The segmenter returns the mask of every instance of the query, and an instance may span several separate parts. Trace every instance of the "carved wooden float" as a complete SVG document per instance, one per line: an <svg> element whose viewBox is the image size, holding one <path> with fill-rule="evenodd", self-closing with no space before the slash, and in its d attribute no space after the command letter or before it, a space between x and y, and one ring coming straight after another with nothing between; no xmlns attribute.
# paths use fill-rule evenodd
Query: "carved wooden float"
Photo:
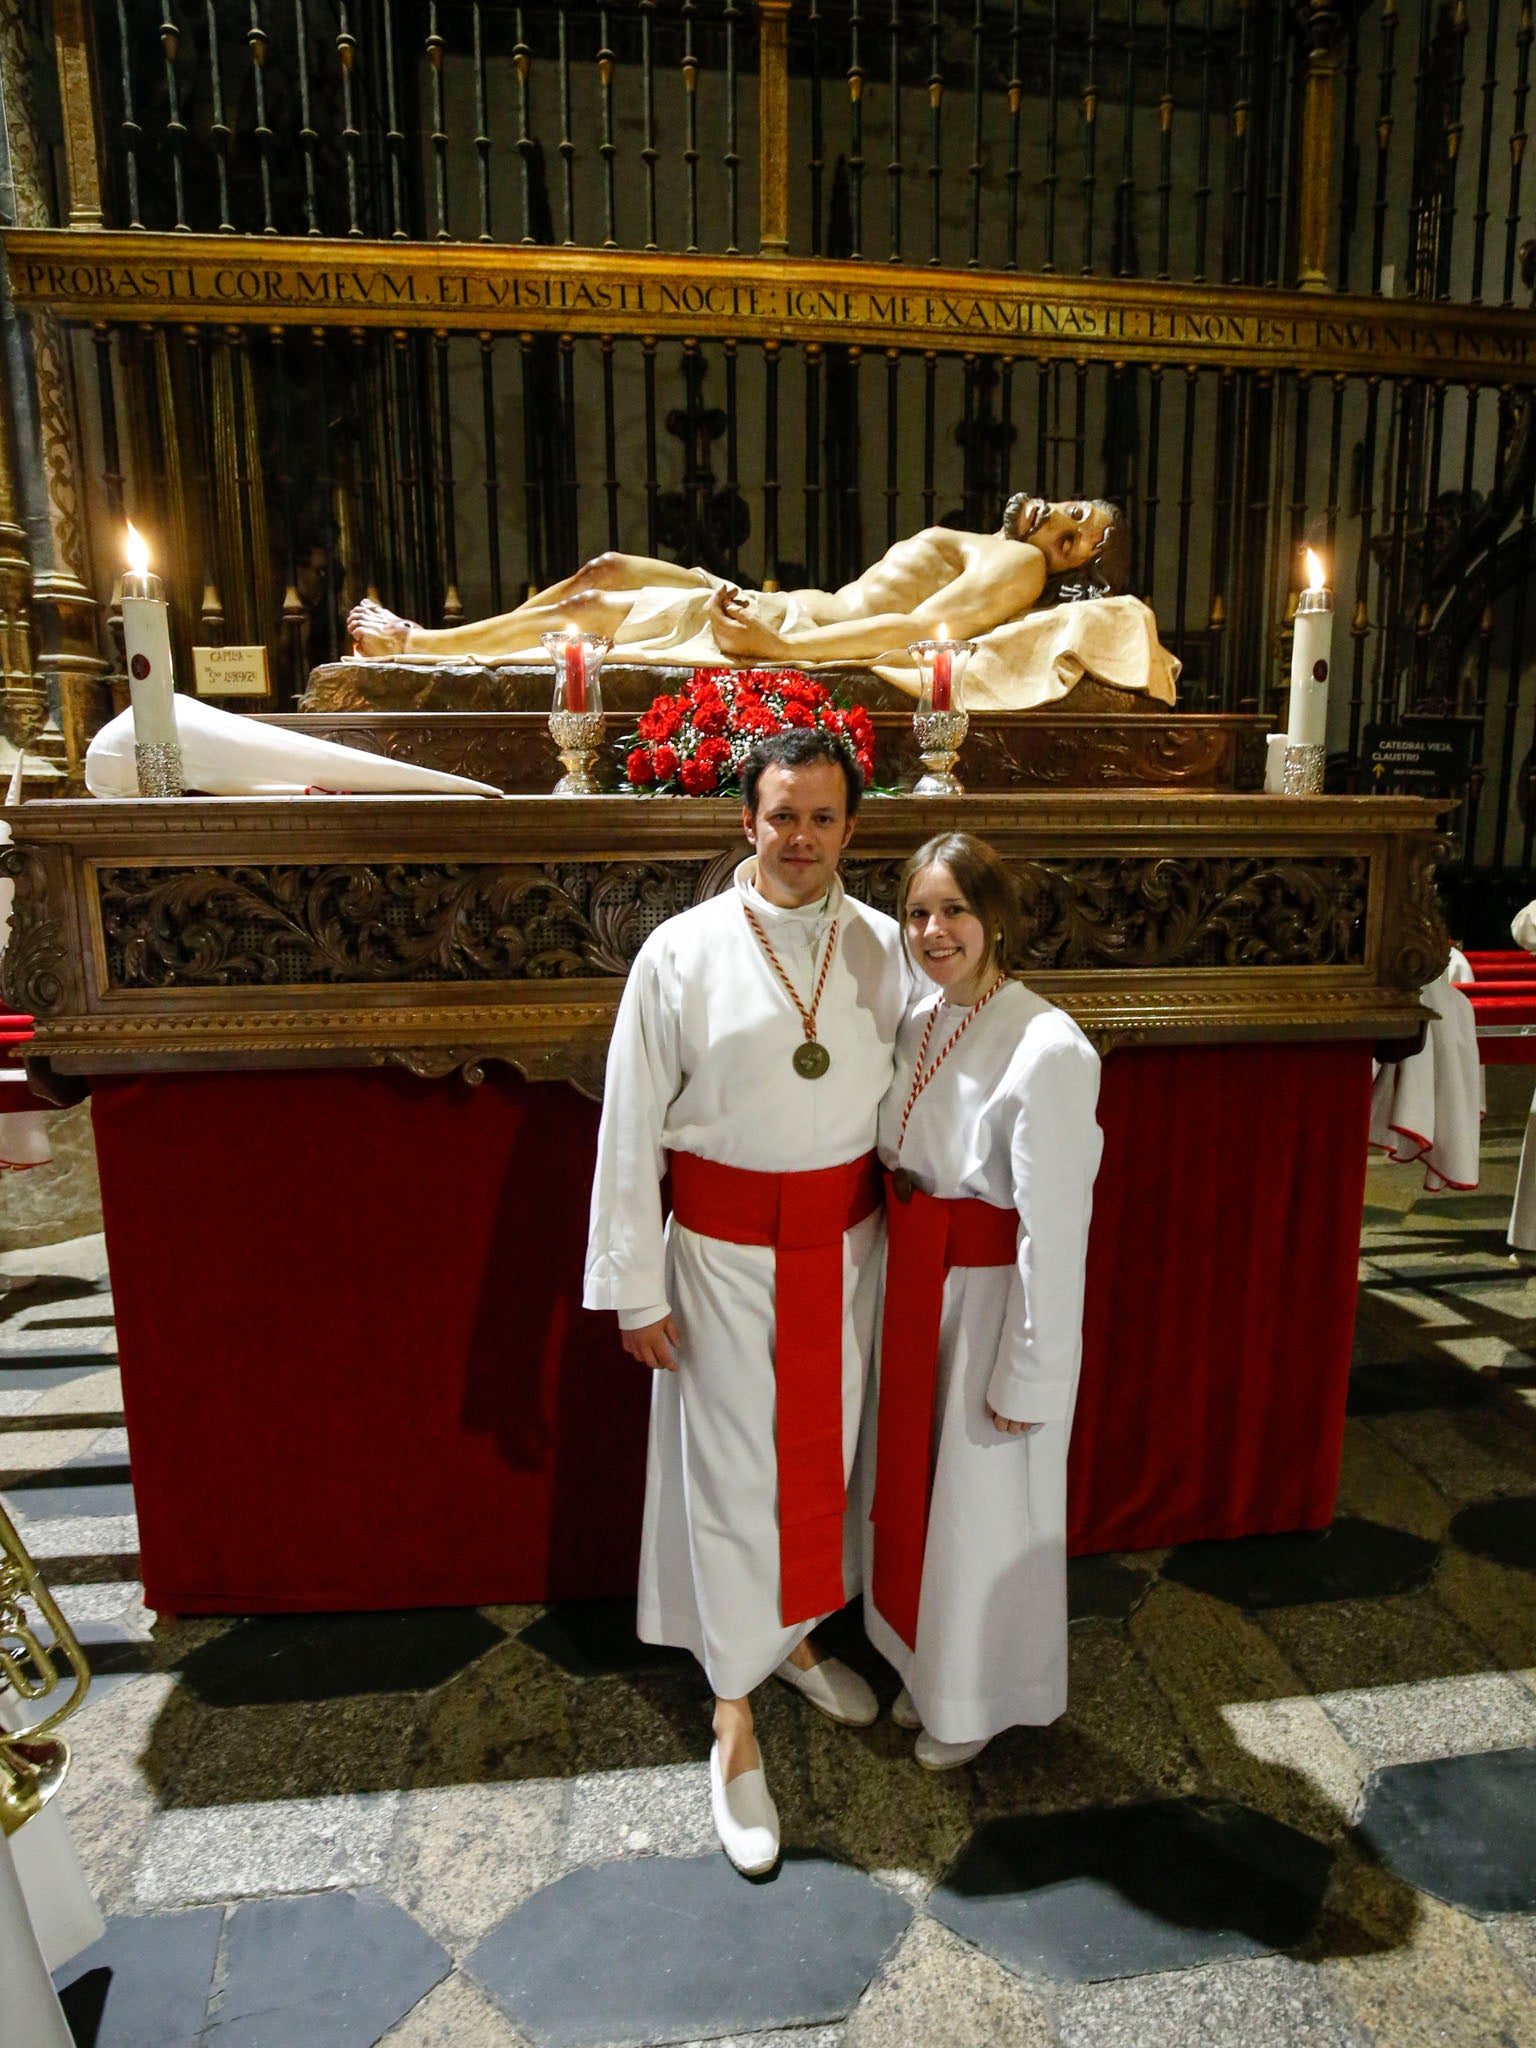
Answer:
<svg viewBox="0 0 1536 2048"><path fill-rule="evenodd" d="M653 925L725 885L744 848L737 805L701 799L508 799L315 798L35 803L7 811L16 841L0 858L17 891L3 986L9 1007L37 1016L36 1058L59 1074L202 1067L399 1063L430 1074L504 1058L526 1074L595 1089L623 976ZM990 839L1018 876L1031 935L1020 965L1035 988L1066 1006L1100 1044L1325 1038L1408 1040L1423 1024L1418 990L1443 969L1449 951L1433 884L1442 805L1418 798L1284 798L1222 793L1134 794L1097 791L945 800L867 799L845 871L853 891L889 909L902 859L929 833L961 827Z"/></svg>

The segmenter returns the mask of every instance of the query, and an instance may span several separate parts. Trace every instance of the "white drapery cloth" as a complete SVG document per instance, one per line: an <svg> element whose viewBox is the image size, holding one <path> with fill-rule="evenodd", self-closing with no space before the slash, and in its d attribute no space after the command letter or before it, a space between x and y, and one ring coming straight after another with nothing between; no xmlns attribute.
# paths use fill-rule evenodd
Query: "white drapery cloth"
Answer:
<svg viewBox="0 0 1536 2048"><path fill-rule="evenodd" d="M1425 1191L1469 1190L1478 1186L1483 1085L1472 1006L1455 982L1472 978L1463 955L1454 952L1447 972L1421 991L1421 999L1433 1013L1423 1050L1402 1061L1380 1065L1375 1073L1371 1109L1370 1142L1397 1164L1423 1164Z"/></svg>
<svg viewBox="0 0 1536 2048"><path fill-rule="evenodd" d="M982 1740L1012 1725L1049 1723L1065 1710L1067 1686L1066 1465L1081 1357L1085 1264L1093 1185L1103 1148L1096 1116L1100 1059L1071 1019L1019 983L1010 983L975 1019L914 1105L899 1159L924 1191L945 1198L970 1197L1019 1211L1022 1233L1015 1267L952 1268L945 1280L936 1391L934 1468L915 1652L886 1621L873 1602L871 1543L866 1528L866 1627L872 1642L902 1676L929 1732L946 1743ZM899 1037L894 1079L880 1118L880 1156L894 1167L901 1119L924 1026L937 998L926 998L909 1015ZM929 1060L964 1014L944 1008L936 1022ZM1013 1419L1042 1425L1023 1435L997 1431L987 1407ZM865 1455L863 1477L873 1487L873 1456Z"/></svg>
<svg viewBox="0 0 1536 2048"><path fill-rule="evenodd" d="M1533 1095L1524 1135L1507 1238L1511 1247L1519 1251L1536 1252L1536 1094ZM1521 908L1512 921L1511 933L1517 945L1526 951L1536 953L1536 900Z"/></svg>
<svg viewBox="0 0 1536 2048"><path fill-rule="evenodd" d="M214 796L303 794L307 789L353 794L450 795L500 797L502 792L491 785L255 721L208 704L182 691L173 698L177 731L182 750L184 779L188 790ZM139 795L132 714L129 709L105 724L89 744L84 771L87 788L97 797L125 799Z"/></svg>
<svg viewBox="0 0 1536 2048"><path fill-rule="evenodd" d="M755 861L744 862L732 890L663 924L646 940L630 972L611 1041L593 1192L584 1297L587 1308L615 1310L627 1329L673 1314L680 1330L679 1371L654 1374L638 1614L641 1638L686 1648L700 1658L718 1697L742 1697L763 1680L814 1624L780 1625L774 1375L775 1256L771 1247L730 1244L663 1222L660 1184L672 1150L758 1172L809 1171L845 1163L871 1151L909 981L895 922L833 889L825 904L803 912L776 908L755 892ZM843 1420L845 1477L852 1472L872 1333L881 1223L873 1216L844 1236ZM806 1006L832 919L840 928L816 1018L816 1036L832 1057L827 1075L806 1081L792 1067L802 1023L745 917L744 898L752 907ZM857 1548L851 1521L845 1542L845 1587L857 1584Z"/></svg>

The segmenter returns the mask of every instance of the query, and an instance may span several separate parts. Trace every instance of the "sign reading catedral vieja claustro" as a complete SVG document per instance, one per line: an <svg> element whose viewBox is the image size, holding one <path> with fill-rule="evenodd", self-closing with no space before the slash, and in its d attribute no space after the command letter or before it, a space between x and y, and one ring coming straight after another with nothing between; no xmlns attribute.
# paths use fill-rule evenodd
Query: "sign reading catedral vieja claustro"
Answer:
<svg viewBox="0 0 1536 2048"><path fill-rule="evenodd" d="M45 307L71 319L288 323L344 318L361 325L536 328L575 332L703 335L748 332L759 338L893 346L903 344L1048 356L1102 354L1139 360L1536 382L1536 324L1524 310L1432 306L1330 295L983 273L956 289L915 270L749 258L684 260L570 250L391 248L375 261L353 244L260 241L14 230L5 236L12 293L19 305Z"/></svg>

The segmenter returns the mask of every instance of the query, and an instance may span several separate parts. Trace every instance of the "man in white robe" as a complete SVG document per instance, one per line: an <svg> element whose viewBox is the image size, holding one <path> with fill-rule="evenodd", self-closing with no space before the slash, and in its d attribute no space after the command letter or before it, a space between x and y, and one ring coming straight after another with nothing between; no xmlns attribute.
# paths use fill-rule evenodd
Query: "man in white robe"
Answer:
<svg viewBox="0 0 1536 2048"><path fill-rule="evenodd" d="M856 1590L858 1546L846 1506L872 1334L881 1228L874 1140L908 979L896 924L845 895L836 868L853 830L859 771L830 736L803 730L765 741L745 776L744 828L755 849L727 892L659 926L636 956L614 1026L594 1183L584 1299L588 1308L617 1310L626 1351L655 1370L637 1621L643 1639L686 1647L701 1659L716 1697L711 1775L715 1820L727 1852L743 1871L768 1869L777 1855L777 1817L764 1780L747 1695L772 1673L795 1685L835 1719L863 1726L877 1706L865 1683L808 1641L812 1627ZM673 1218L664 1228L660 1182L671 1168Z"/></svg>

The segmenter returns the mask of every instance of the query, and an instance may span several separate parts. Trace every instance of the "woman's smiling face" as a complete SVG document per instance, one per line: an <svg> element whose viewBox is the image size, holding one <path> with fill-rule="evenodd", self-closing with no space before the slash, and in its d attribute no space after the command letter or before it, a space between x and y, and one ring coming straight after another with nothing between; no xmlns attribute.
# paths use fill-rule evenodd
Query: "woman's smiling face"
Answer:
<svg viewBox="0 0 1536 2048"><path fill-rule="evenodd" d="M939 863L918 872L909 887L904 915L904 931L911 956L917 966L952 999L964 1003L974 1001L991 964L992 938L970 905L949 869Z"/></svg>

